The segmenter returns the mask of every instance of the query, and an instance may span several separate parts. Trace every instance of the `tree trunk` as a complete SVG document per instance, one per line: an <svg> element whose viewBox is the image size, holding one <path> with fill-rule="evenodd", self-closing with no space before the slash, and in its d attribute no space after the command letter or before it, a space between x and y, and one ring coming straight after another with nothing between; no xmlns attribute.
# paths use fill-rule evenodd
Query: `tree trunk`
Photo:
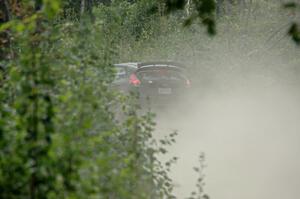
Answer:
<svg viewBox="0 0 300 199"><path fill-rule="evenodd" d="M4 59L8 58L8 51L10 44L9 33L7 29L6 31L0 32L0 60L4 60ZM7 1L8 0L1 0L0 3L0 25L5 23L9 21L11 17L10 9L9 4Z"/></svg>
<svg viewBox="0 0 300 199"><path fill-rule="evenodd" d="M93 4L92 0L81 0L80 11L81 17L85 15L86 13L89 17L90 16L91 19L93 19L92 8L93 8Z"/></svg>
<svg viewBox="0 0 300 199"><path fill-rule="evenodd" d="M83 16L85 12L85 7L86 5L85 4L86 0L81 0L80 10L81 16Z"/></svg>
<svg viewBox="0 0 300 199"><path fill-rule="evenodd" d="M216 4L217 2L217 7L216 11L217 13L217 17L221 16L223 14L222 9L223 11L224 1L225 0L217 0Z"/></svg>
<svg viewBox="0 0 300 199"><path fill-rule="evenodd" d="M9 30L5 30L1 32L0 33L0 60L5 60L10 58L12 53L10 51L10 39ZM7 22L11 19L11 15L10 6L7 0L1 0L0 3L0 25L1 25ZM1 88L4 83L4 81L7 77L6 71L6 67L5 66L0 64L0 86Z"/></svg>
<svg viewBox="0 0 300 199"><path fill-rule="evenodd" d="M186 15L189 16L190 14L190 1L192 0L187 0L186 6L185 10L186 8Z"/></svg>

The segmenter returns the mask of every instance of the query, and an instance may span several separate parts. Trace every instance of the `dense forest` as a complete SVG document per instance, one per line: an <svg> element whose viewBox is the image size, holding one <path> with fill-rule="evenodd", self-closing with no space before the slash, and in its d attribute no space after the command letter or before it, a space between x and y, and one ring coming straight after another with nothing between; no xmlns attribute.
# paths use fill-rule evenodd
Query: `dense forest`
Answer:
<svg viewBox="0 0 300 199"><path fill-rule="evenodd" d="M162 140L155 139L152 134L155 128L154 114L150 112L144 113L139 112L140 107L135 96L127 96L109 88L116 72L111 65L115 63L136 61L171 60L187 63L195 81L210 81L204 77L210 76L216 70L225 70L232 73L232 68L222 68L220 62L224 61L237 65L242 62L257 62L257 67L267 64L262 57L273 55L288 57L292 66L297 66L300 60L297 52L291 52L288 46L300 43L300 32L297 24L299 7L296 3L266 0L96 0L0 0L0 171L0 198L8 199L19 198L114 198L177 198L173 194L174 185L169 175L170 167L178 161L176 157L164 162L157 157L166 153L169 146L175 143L177 133L173 132ZM193 192L189 198L209 199L203 189L202 168L204 157L200 155L200 167L195 170L201 174ZM232 63L230 51L238 52L241 59ZM203 67L196 69L199 64L197 60L202 60ZM238 70L248 71L248 68L241 66ZM122 114L122 119L119 119L116 109ZM215 35L220 35L223 39L218 39ZM290 35L289 40L283 39ZM275 48L279 43L281 48Z"/></svg>

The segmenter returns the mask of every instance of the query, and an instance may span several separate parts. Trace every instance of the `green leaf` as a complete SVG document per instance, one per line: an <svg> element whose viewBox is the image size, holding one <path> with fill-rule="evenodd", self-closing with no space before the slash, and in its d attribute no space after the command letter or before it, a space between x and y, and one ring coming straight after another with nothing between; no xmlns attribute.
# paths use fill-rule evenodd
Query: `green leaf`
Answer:
<svg viewBox="0 0 300 199"><path fill-rule="evenodd" d="M294 2L288 2L290 3L286 3L282 6L284 6L284 8L296 8L297 6L298 5Z"/></svg>

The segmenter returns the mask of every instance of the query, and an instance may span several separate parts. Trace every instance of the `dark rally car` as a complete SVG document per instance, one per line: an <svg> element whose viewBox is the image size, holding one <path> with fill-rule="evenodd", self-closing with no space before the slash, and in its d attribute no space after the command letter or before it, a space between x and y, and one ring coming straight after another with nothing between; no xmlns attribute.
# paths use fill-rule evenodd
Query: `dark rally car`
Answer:
<svg viewBox="0 0 300 199"><path fill-rule="evenodd" d="M114 83L115 87L124 92L128 92L132 91L137 92L140 98L142 104L149 103L155 105L165 104L169 104L175 101L186 94L187 90L191 87L191 83L187 76L186 71L184 66L178 63L172 62L146 62L142 63L131 63L115 64L116 70L117 70L116 79Z"/></svg>

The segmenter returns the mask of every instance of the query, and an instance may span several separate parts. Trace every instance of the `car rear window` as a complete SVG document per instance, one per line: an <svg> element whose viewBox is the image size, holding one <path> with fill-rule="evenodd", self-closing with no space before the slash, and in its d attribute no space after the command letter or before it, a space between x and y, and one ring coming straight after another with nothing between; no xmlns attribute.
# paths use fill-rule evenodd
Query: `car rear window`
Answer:
<svg viewBox="0 0 300 199"><path fill-rule="evenodd" d="M182 72L174 70L164 69L155 69L153 70L149 70L139 71L137 74L138 78L143 81L143 80L147 81L164 80L182 80L186 79L182 73Z"/></svg>

